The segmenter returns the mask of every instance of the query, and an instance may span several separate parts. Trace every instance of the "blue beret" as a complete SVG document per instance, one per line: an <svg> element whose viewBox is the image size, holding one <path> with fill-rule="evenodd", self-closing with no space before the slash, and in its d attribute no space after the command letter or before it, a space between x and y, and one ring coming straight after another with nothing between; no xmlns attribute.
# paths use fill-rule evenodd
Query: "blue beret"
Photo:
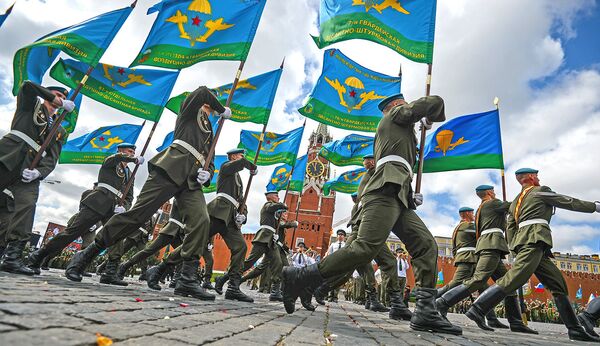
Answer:
<svg viewBox="0 0 600 346"><path fill-rule="evenodd" d="M482 191L493 190L494 188L493 186L489 185L479 185L476 189L477 192Z"/></svg>
<svg viewBox="0 0 600 346"><path fill-rule="evenodd" d="M363 156L363 160L370 159L374 159L374 155L372 154L368 154Z"/></svg>
<svg viewBox="0 0 600 346"><path fill-rule="evenodd" d="M225 154L229 155L236 154L245 154L245 149L235 148L236 149L232 149L226 152L228 153Z"/></svg>
<svg viewBox="0 0 600 346"><path fill-rule="evenodd" d="M404 101L404 97L402 93L398 93L398 94L393 95L386 98L381 101L380 102L378 105L379 110L382 111L383 111L388 104L389 103L394 100L399 99L403 99Z"/></svg>
<svg viewBox="0 0 600 346"><path fill-rule="evenodd" d="M127 148L136 149L136 145L131 143L127 143L125 142L117 145L117 149Z"/></svg>
<svg viewBox="0 0 600 346"><path fill-rule="evenodd" d="M271 194L278 194L279 191L275 190L269 190L265 192L265 196Z"/></svg>
<svg viewBox="0 0 600 346"><path fill-rule="evenodd" d="M520 168L514 173L517 175L521 174L525 174L538 173L538 170L531 168Z"/></svg>
<svg viewBox="0 0 600 346"><path fill-rule="evenodd" d="M337 235L342 234L345 236L346 236L346 231L342 229L338 229L336 233Z"/></svg>
<svg viewBox="0 0 600 346"><path fill-rule="evenodd" d="M356 192L355 192L351 194L351 197L355 198L358 197L358 193Z"/></svg>
<svg viewBox="0 0 600 346"><path fill-rule="evenodd" d="M469 207L462 207L459 209L459 213L466 212L470 212L474 211L474 209Z"/></svg>
<svg viewBox="0 0 600 346"><path fill-rule="evenodd" d="M68 93L68 89L64 88L66 87L58 86L51 86L46 88L48 89L48 90L61 92L63 94L66 96Z"/></svg>

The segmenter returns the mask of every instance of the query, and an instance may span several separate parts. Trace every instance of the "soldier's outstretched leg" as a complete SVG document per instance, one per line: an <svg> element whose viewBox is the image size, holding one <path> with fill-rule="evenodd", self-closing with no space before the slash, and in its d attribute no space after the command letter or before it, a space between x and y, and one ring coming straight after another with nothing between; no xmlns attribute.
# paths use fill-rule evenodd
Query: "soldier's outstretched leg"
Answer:
<svg viewBox="0 0 600 346"><path fill-rule="evenodd" d="M106 262L106 267L100 279L100 283L121 286L126 286L129 284L118 276L118 270L120 259L125 252L135 245L133 239L127 238L110 247L108 251L108 258Z"/></svg>
<svg viewBox="0 0 600 346"><path fill-rule="evenodd" d="M510 329L513 332L523 333L530 334L538 334L538 332L529 328L529 327L524 324L521 316L521 312L518 295L513 295L511 296L507 296L504 300L505 314L507 319L509 323Z"/></svg>
<svg viewBox="0 0 600 346"><path fill-rule="evenodd" d="M590 335L597 337L599 336L594 330L594 328L597 324L597 322L600 318L600 299L596 298L589 303L585 311L584 311L577 316L581 324L586 330Z"/></svg>

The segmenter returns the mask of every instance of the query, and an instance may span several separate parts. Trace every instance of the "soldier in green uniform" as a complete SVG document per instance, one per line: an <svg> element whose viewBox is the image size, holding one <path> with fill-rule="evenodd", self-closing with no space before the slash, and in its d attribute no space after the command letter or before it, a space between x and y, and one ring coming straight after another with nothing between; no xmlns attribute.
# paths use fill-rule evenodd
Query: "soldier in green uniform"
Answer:
<svg viewBox="0 0 600 346"><path fill-rule="evenodd" d="M122 192L130 179L132 174L127 166L128 162L144 163L143 157L135 157L135 144L122 143L117 146L117 153L105 158L99 171L97 185L91 193L82 195L80 203L80 210L75 218L67 228L41 248L29 255L29 266L39 273L39 269L44 258L48 256L53 256L59 253L73 241L87 233L92 226L99 222L105 224L114 214L124 212L126 208L130 206L133 199L133 189L130 189L125 199L125 207L119 204L122 198ZM106 272L113 277L116 273L118 262L107 262ZM128 285L119 280L113 284Z"/></svg>
<svg viewBox="0 0 600 346"><path fill-rule="evenodd" d="M56 110L61 107L67 112L72 111L75 106L73 102L64 98L68 91L62 87L55 87L45 88L26 80L21 86L18 93L16 109L11 126L10 132L0 138L0 191L9 190L14 196L14 210L6 232L6 248L1 260L0 270L20 274L33 275L34 271L24 265L21 259L25 246L31 237L34 218L39 192L40 181L47 177L54 169L58 161L62 147L62 142L65 136L65 131L60 125L58 131L46 149L41 160L35 168L28 169L53 125Z"/></svg>
<svg viewBox="0 0 600 346"><path fill-rule="evenodd" d="M288 313L293 313L295 300L306 288L310 292L321 284L323 280L350 271L358 265L369 263L379 252L389 235L390 231L394 232L406 246L412 259L416 282L416 293L417 307L411 319L411 328L418 330L430 330L455 334L462 334L462 330L443 318L435 309L437 262L437 246L433 237L425 225L414 211L417 204L422 204L422 195L413 193L411 185L412 179L412 172L416 159L417 140L413 124L421 122L422 126L431 126L431 122L445 121L444 102L439 96L425 97L411 103L406 103L402 95L398 94L380 101L379 107L383 114L378 126L374 146L374 154L377 161L375 171L365 188L362 199L363 203L362 218L357 238L353 243L322 260L319 264L302 268L285 267L283 273L284 291L284 304Z"/></svg>
<svg viewBox="0 0 600 346"><path fill-rule="evenodd" d="M222 163L217 180L217 197L209 203L208 208L210 219L210 235L220 234L231 253L229 269L225 274L215 280L215 291L222 295L225 282L229 282L225 295L225 299L253 302L252 298L243 293L239 288L243 272L242 268L247 249L246 243L241 232L241 227L246 221L247 209L245 205L240 207L244 197L243 183L239 174L244 168L249 170L251 175L255 175L257 171L257 166L245 158L245 149L233 149L227 152L228 162Z"/></svg>
<svg viewBox="0 0 600 346"><path fill-rule="evenodd" d="M600 202L590 202L580 200L553 192L550 188L539 184L538 171L530 168L524 168L516 171L516 178L523 189L510 205L507 229L507 239L511 249L516 255L512 268L492 286L479 296L467 313L468 317L477 323L480 327L486 323L482 319L489 310L528 281L532 274L536 275L540 282L552 292L558 313L568 330L570 340L587 341L600 341L600 339L587 333L578 320L568 298L568 289L565 281L560 271L550 259L551 255L552 239L549 223L555 208L559 208L587 213L600 212Z"/></svg>
<svg viewBox="0 0 600 346"><path fill-rule="evenodd" d="M4 189L4 191L0 192L0 258L2 258L6 245L6 235L11 218L12 214L14 211L14 197L12 193L9 189Z"/></svg>
<svg viewBox="0 0 600 346"><path fill-rule="evenodd" d="M96 237L95 243L73 257L65 272L67 278L73 281L81 281L81 274L86 266L104 249L113 245L138 229L145 222L166 202L173 197L177 199L186 234L182 245L173 251L169 257L178 262L183 259L181 278L177 282L174 294L209 300L214 300L214 295L209 294L200 286L196 275L200 256L204 250L209 234L209 218L202 186L209 186L214 169L213 161L207 163L208 169L204 169L206 158L210 150L213 139L212 127L207 115L215 111L225 118L231 118L231 110L223 107L215 95L206 87L202 86L190 93L183 102L175 126L173 143L166 149L157 154L149 163L149 175L135 204L129 211L116 215L110 219Z"/></svg>
<svg viewBox="0 0 600 346"><path fill-rule="evenodd" d="M504 235L506 227L506 213L508 212L509 202L503 202L496 198L493 186L489 185L480 185L474 190L481 200L481 204L478 209L475 218L475 234L477 239L475 253L478 257L473 273L459 285L438 296L436 303L438 310L442 315L446 315L447 309L477 291L483 293L488 287L487 283L490 277L496 281L506 274L506 268L502 260L509 251ZM514 291L504 299L507 318L511 331L524 333L537 334L537 332L529 328L522 323L519 301ZM508 328L498 320L493 309L490 309L486 316L488 323L481 327L487 330L494 330L490 327L499 328Z"/></svg>
<svg viewBox="0 0 600 346"><path fill-rule="evenodd" d="M202 257L204 261L204 267L202 273L202 286L204 289L208 289L215 290L211 283L212 278L214 261L213 254L213 247L214 237L211 237L207 245L206 250L203 254Z"/></svg>

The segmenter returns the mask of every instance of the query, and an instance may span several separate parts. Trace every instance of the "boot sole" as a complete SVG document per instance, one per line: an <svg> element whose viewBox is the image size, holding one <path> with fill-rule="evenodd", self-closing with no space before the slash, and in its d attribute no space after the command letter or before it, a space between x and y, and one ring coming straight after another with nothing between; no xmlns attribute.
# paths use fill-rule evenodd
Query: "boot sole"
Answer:
<svg viewBox="0 0 600 346"><path fill-rule="evenodd" d="M477 324L478 327L483 330L488 331L494 331L494 329L488 326L484 323L478 321L478 316L475 315L469 311L468 310L465 314L467 317Z"/></svg>
<svg viewBox="0 0 600 346"><path fill-rule="evenodd" d="M241 299L233 297L225 297L224 299L236 301L251 303L254 303L254 300L252 298L248 299Z"/></svg>
<svg viewBox="0 0 600 346"><path fill-rule="evenodd" d="M215 297L210 297L198 296L184 292L175 291L174 294L180 296L186 297L190 297L201 300L206 301L214 301L215 299Z"/></svg>
<svg viewBox="0 0 600 346"><path fill-rule="evenodd" d="M461 335L463 334L462 330L458 331L444 330L445 329L436 330L432 330L434 329L428 327L424 327L411 323L410 326L411 329L418 331L430 332L435 333L441 333L455 335Z"/></svg>
<svg viewBox="0 0 600 346"><path fill-rule="evenodd" d="M111 285L124 287L128 286L128 283L118 283L108 280L102 280L102 279L98 281L102 284L106 284Z"/></svg>
<svg viewBox="0 0 600 346"><path fill-rule="evenodd" d="M81 282L83 278L81 277L83 276L74 276L74 275L67 272L65 272L65 277L69 280L75 282Z"/></svg>

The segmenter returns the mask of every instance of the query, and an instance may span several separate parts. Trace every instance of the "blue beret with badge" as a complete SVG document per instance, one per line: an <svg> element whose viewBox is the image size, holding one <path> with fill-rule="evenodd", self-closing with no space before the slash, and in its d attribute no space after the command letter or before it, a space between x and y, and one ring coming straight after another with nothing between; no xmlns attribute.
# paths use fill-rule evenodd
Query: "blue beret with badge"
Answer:
<svg viewBox="0 0 600 346"><path fill-rule="evenodd" d="M470 207L462 207L459 209L459 213L466 212L470 212L474 211L474 209Z"/></svg>
<svg viewBox="0 0 600 346"><path fill-rule="evenodd" d="M383 111L388 104L392 101L397 100L395 99L400 99L404 100L404 97L402 93L398 93L398 94L393 95L386 98L381 101L380 102L378 105L379 110L383 112Z"/></svg>
<svg viewBox="0 0 600 346"><path fill-rule="evenodd" d="M483 184L485 185L480 185L477 187L476 188L476 192L482 191L493 190L494 188L494 187L490 185L487 185Z"/></svg>
<svg viewBox="0 0 600 346"><path fill-rule="evenodd" d="M363 160L372 159L374 159L374 155L372 154L368 154L363 156Z"/></svg>
<svg viewBox="0 0 600 346"><path fill-rule="evenodd" d="M241 154L245 154L245 149L237 148L227 151L226 155Z"/></svg>
<svg viewBox="0 0 600 346"><path fill-rule="evenodd" d="M539 171L535 169L531 168L519 168L515 173L515 175L524 174L537 174Z"/></svg>
<svg viewBox="0 0 600 346"><path fill-rule="evenodd" d="M136 149L136 145L131 143L124 142L117 145L117 149Z"/></svg>

